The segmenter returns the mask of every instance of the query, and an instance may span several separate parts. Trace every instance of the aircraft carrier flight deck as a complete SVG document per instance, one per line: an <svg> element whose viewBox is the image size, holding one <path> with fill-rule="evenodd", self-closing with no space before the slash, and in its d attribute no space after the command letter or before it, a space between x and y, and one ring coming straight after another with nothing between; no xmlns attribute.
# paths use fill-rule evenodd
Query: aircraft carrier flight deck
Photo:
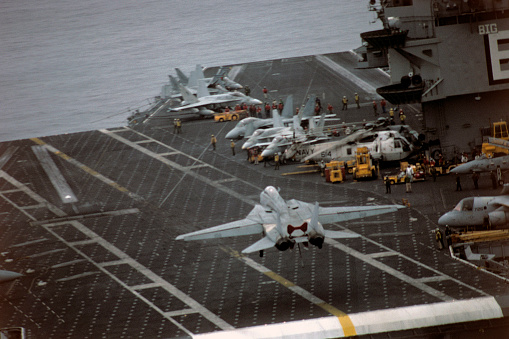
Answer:
<svg viewBox="0 0 509 339"><path fill-rule="evenodd" d="M448 175L412 184L413 193L405 193L405 185L393 185L391 194L386 194L382 180L355 182L350 175L344 183L328 184L319 174L281 175L298 170L298 164L282 165L279 171L270 166L249 164L239 142L234 157L224 136L236 122L215 123L212 119L184 120L181 134L173 133L173 121L162 113L137 126L42 137L0 143L0 154L11 155L0 159L0 210L1 269L22 273L22 277L1 285L0 328L24 327L27 338L177 338L238 329L332 317L339 319L346 335L356 334L348 323L351 314L442 303L452 303L494 297L500 299L509 294L507 281L453 259L446 250L437 251L433 232L439 217L466 196L493 194L489 177L481 176L480 189L474 192L471 181L463 180L463 191L456 193L454 178ZM178 235L244 218L259 200L260 192L268 185L277 186L283 199L296 199L325 206L347 206L402 203L405 198L410 206L396 212L328 226L334 230L345 230L359 234L360 238L327 240L322 249L267 250L264 256L239 254L243 249L258 240L258 236L187 242L174 240ZM350 52L327 55L257 62L241 65L235 81L249 85L252 96L263 100L262 87L269 88L269 100L278 100L292 93L298 106L311 94L318 94L325 107L329 101L342 122L374 120L371 102L377 99L374 88L388 84L388 79L380 70L355 70L356 58ZM479 333L479 329L508 326L507 318L493 319L408 330L399 334L408 337L465 329L464 338ZM413 106L404 106L410 126L421 129L421 114ZM350 97L348 110L342 112L340 102L344 94ZM217 151L210 148L211 133L218 137ZM361 98L361 108L357 109L352 99L356 91Z"/></svg>

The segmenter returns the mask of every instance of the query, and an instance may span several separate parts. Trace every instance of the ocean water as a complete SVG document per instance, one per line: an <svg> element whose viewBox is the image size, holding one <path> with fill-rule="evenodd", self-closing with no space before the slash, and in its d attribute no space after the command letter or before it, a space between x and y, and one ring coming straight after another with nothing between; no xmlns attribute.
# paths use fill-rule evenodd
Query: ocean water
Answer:
<svg viewBox="0 0 509 339"><path fill-rule="evenodd" d="M278 58L345 51L361 46L360 33L381 28L380 22L372 23L376 16L368 10L368 0L261 0L257 1L195 0L125 0L113 1L91 0L3 0L0 4L0 141L11 140L113 127L124 126L131 110L139 107L144 108L160 93L160 89L176 66L189 73L198 63L206 67Z"/></svg>

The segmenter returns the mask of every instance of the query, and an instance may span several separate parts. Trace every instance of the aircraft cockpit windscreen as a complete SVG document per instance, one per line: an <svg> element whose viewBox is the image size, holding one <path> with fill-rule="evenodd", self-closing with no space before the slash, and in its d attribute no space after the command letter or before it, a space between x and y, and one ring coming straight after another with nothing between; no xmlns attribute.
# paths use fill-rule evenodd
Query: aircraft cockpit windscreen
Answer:
<svg viewBox="0 0 509 339"><path fill-rule="evenodd" d="M462 200L458 203L454 209L456 211L471 211L473 210L474 198L472 197L470 198L466 198Z"/></svg>

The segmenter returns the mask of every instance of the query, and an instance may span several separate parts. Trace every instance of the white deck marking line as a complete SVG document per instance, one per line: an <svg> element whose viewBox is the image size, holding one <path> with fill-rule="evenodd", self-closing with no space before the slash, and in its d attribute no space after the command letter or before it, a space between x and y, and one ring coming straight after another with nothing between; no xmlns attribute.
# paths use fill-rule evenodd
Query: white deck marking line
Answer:
<svg viewBox="0 0 509 339"><path fill-rule="evenodd" d="M11 193L16 193L22 191L19 189L8 189L10 190L6 190L0 191L0 194Z"/></svg>
<svg viewBox="0 0 509 339"><path fill-rule="evenodd" d="M398 253L393 251L386 251L384 252L379 252L367 254L370 258L378 258L390 256L398 255Z"/></svg>
<svg viewBox="0 0 509 339"><path fill-rule="evenodd" d="M35 209L39 208L43 208L47 207L41 204L37 204L37 205L24 206L20 206L19 208L25 210Z"/></svg>
<svg viewBox="0 0 509 339"><path fill-rule="evenodd" d="M92 239L96 239L98 244L116 256L121 260L121 264L127 264L140 273L155 283L160 284L160 287L179 299L214 324L220 328L225 329L231 329L235 328L218 317L193 299L159 276L146 267L142 265L112 244L107 241L78 221L73 221L68 223L84 234L88 236ZM42 226L63 242L89 261L103 272L123 286L125 288L149 305L159 313L164 316L164 312L158 307L109 271L104 267L109 267L113 265L103 266L96 262L78 248L74 246L70 243L51 230L51 227L46 227ZM173 322L175 319L167 318Z"/></svg>
<svg viewBox="0 0 509 339"><path fill-rule="evenodd" d="M149 150L124 138L113 133L107 130L100 130L100 131L125 144L130 146L135 149L147 155L160 161L169 166L187 174L213 187L239 199L240 200L252 205L256 205L256 202L252 200L245 197L245 195L240 194L227 187L220 184L210 179L191 170L187 167L183 166L164 157L159 154ZM148 139L151 139L160 144L166 147L169 147L167 145L158 141L147 136ZM187 155L185 155L192 159L195 159L197 162L205 164L201 161ZM207 164L209 166L220 171L220 170L211 165ZM251 184L241 180L250 186L254 186Z"/></svg>
<svg viewBox="0 0 509 339"><path fill-rule="evenodd" d="M67 221L78 220L82 220L90 218L94 218L111 216L115 216L131 214L139 213L140 212L138 208L130 208L128 209L117 210L109 211L77 215L55 218L51 219L34 221L30 222L30 225L34 226L42 224L49 224L58 223L60 224Z"/></svg>
<svg viewBox="0 0 509 339"><path fill-rule="evenodd" d="M32 150L56 191L57 191L58 195L63 203L74 203L78 201L72 189L67 182L65 178L51 157L46 148L40 145L32 145Z"/></svg>
<svg viewBox="0 0 509 339"><path fill-rule="evenodd" d="M158 153L159 155L164 156L173 155L180 154L182 153L178 151L174 151L172 152Z"/></svg>
<svg viewBox="0 0 509 339"><path fill-rule="evenodd" d="M100 271L94 271L92 272L86 272L72 276L70 276L56 280L56 282L63 282L81 278L84 277L101 273Z"/></svg>
<svg viewBox="0 0 509 339"><path fill-rule="evenodd" d="M390 248L371 239L365 236L358 234L361 238L378 246L388 251L391 251L397 253L397 255L409 261L426 269L431 271L437 275L446 277L448 281L449 280L453 281L458 284L468 288L484 296L490 296L490 295L481 290L467 284L444 273L425 264L418 261L399 252L397 252ZM346 231L350 231L349 229L341 225L335 224Z"/></svg>
<svg viewBox="0 0 509 339"><path fill-rule="evenodd" d="M15 186L19 187L19 190L26 194L38 203L44 206L56 215L62 216L66 214L59 209L50 204L44 199L32 191L25 185L19 182L2 170L0 170L0 177L4 179ZM29 214L19 206L6 197L4 195L0 194L1 197L28 217L32 220L37 220L33 216Z"/></svg>
<svg viewBox="0 0 509 339"><path fill-rule="evenodd" d="M214 314L190 297L162 278L130 257L112 244L107 241L78 221L55 223L41 226L49 233L80 255L102 272L118 283L130 292L183 331L189 335L193 334L174 319L165 315L165 312L149 300L133 289L106 269L105 267L112 265L102 265L96 262L86 254L52 230L52 226L63 224L69 225L86 235L91 239L95 239L98 244L119 258L118 263L127 264L154 282L160 284L160 286L171 294L179 299L212 323L222 329L231 329L235 328ZM0 169L0 176L13 185L21 189L34 200L45 204L47 208L60 217L66 216L66 213L48 202L36 193L32 191L25 185L16 180L5 172ZM29 216L32 220L36 220L33 216Z"/></svg>
<svg viewBox="0 0 509 339"><path fill-rule="evenodd" d="M78 259L76 260L75 260L58 264L51 266L51 268L59 268L73 265L79 263L85 262L88 260L82 259Z"/></svg>
<svg viewBox="0 0 509 339"><path fill-rule="evenodd" d="M9 246L8 248L12 248L21 247L37 243L46 241L49 239L45 238L41 238L39 239L38 239L21 243Z"/></svg>
<svg viewBox="0 0 509 339"><path fill-rule="evenodd" d="M147 284L143 284L131 286L132 289L137 290L147 289L159 287L162 286L158 283L145 283Z"/></svg>
<svg viewBox="0 0 509 339"><path fill-rule="evenodd" d="M174 311L170 311L165 313L166 316L171 317L186 315L190 314L194 314L196 312L192 309L181 309L183 310Z"/></svg>
<svg viewBox="0 0 509 339"><path fill-rule="evenodd" d="M151 280L161 284L161 287L196 311L212 323L222 329L233 329L234 327L225 322L193 299L179 290L175 287L133 259L105 240L101 238L103 240L98 242L101 246L115 254L123 256L124 262ZM104 267L100 265L78 248L71 245L72 244L66 244L89 262L96 267L103 273L116 282L150 307L160 314L187 334L192 335L192 333L174 319L166 316L164 311L137 291L128 285ZM84 233L94 233L84 225L76 221L72 221L73 226ZM45 229L62 242L66 243L66 240L52 230L51 227L47 227L43 226Z"/></svg>
<svg viewBox="0 0 509 339"><path fill-rule="evenodd" d="M325 242L334 247L373 266L405 282L437 298L443 301L451 301L455 299L453 298L411 277L393 268L370 257L370 256L357 251L333 239L326 238Z"/></svg>
<svg viewBox="0 0 509 339"><path fill-rule="evenodd" d="M33 254L28 255L28 257L33 258L39 257L55 253L61 252L67 250L65 249L56 249L52 250L39 253Z"/></svg>
<svg viewBox="0 0 509 339"><path fill-rule="evenodd" d="M430 276L432 277L427 277L416 279L416 280L424 283L433 282L437 282L441 281L448 280L448 277L444 276Z"/></svg>

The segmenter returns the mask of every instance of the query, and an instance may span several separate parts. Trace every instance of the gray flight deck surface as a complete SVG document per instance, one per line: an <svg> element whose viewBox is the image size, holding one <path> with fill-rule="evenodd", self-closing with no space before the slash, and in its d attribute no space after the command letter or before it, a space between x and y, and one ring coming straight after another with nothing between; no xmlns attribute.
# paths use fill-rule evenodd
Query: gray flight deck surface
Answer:
<svg viewBox="0 0 509 339"><path fill-rule="evenodd" d="M24 273L23 277L0 286L0 328L23 326L30 338L170 338L236 328L462 299L509 294L509 286L501 280L451 259L446 252L436 250L432 232L439 216L464 197L476 194L492 194L488 177L481 177L480 190L474 191L470 180L463 180L463 192L454 192L454 177L442 177L413 184L413 193L405 195L404 186L392 186L392 194L386 194L382 181L352 182L350 175L345 183L328 184L317 174L280 176L284 173L298 170L296 165L285 165L278 172L271 166L249 164L239 142L236 156L232 156L229 142L223 136L235 123L215 123L210 120L184 121L182 134L173 134L172 121L155 120L132 129L126 127L0 143L0 155L12 147L19 147L0 171L0 219L1 269ZM347 229L360 234L360 238L329 241L320 249L287 251L268 250L262 259L258 255L240 256L240 251L257 240L257 235L218 240L184 242L173 240L179 235L245 217L259 199L259 192L268 185L279 187L282 197L330 205L359 205L399 203L406 198L412 206L390 214L328 226L335 230ZM324 60L312 56L247 64L235 81L251 86L253 97L262 98L261 88L266 85L272 98L293 94L298 105L308 95L325 93L324 107L330 100L342 121L356 121L373 119L368 83L375 88L388 80L379 70L351 70L354 59L348 52L326 56L342 68L324 67ZM64 204L32 150L33 145L44 145L78 200L75 204ZM346 68L362 78L361 82L353 83L341 73ZM348 111L341 113L339 100L345 94L351 99ZM419 128L419 116L409 110L407 116L414 127ZM359 92L363 106L356 110L353 100L353 92ZM218 137L217 151L212 151L209 145L211 133Z"/></svg>

